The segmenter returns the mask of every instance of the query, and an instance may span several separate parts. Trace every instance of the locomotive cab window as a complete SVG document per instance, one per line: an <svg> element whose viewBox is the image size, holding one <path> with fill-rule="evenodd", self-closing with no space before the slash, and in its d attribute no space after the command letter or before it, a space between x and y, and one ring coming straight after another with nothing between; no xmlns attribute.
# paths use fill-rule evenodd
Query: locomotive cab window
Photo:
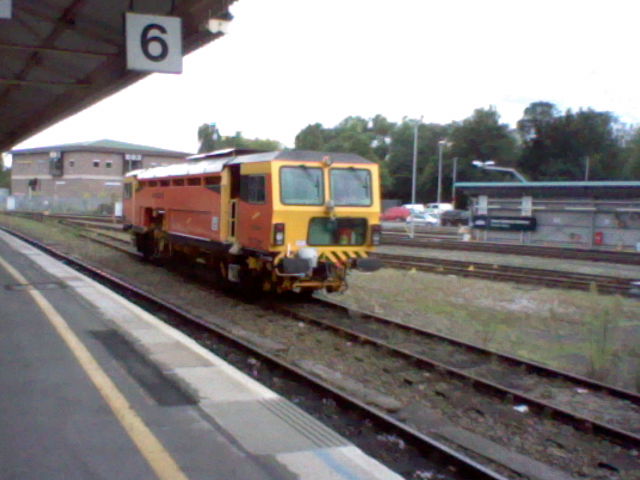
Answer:
<svg viewBox="0 0 640 480"><path fill-rule="evenodd" d="M266 179L264 175L243 175L241 178L241 187L240 198L248 203L261 204L265 202L266 196Z"/></svg>
<svg viewBox="0 0 640 480"><path fill-rule="evenodd" d="M353 168L335 168L331 169L330 176L331 198L337 206L372 206L371 171L364 169Z"/></svg>
<svg viewBox="0 0 640 480"><path fill-rule="evenodd" d="M323 172L321 168L314 168L304 166L282 167L280 173L281 203L291 205L322 205L324 202L324 192Z"/></svg>

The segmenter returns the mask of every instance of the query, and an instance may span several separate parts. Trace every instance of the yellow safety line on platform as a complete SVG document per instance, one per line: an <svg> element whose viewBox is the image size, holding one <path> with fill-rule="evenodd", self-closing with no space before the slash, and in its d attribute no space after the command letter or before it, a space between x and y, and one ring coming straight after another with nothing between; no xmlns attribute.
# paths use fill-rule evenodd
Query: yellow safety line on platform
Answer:
<svg viewBox="0 0 640 480"><path fill-rule="evenodd" d="M109 377L62 317L40 292L33 290L28 291L57 332L67 345L128 434L157 476L160 480L187 480L187 477L169 453L133 409L125 397ZM29 283L22 275L3 259L0 257L0 265L18 282L25 285Z"/></svg>

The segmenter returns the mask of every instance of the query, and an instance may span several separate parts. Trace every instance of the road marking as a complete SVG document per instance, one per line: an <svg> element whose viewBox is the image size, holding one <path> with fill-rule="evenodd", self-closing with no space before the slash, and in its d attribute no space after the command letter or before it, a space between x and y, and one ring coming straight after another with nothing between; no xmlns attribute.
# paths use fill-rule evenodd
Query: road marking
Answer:
<svg viewBox="0 0 640 480"><path fill-rule="evenodd" d="M71 351L125 430L140 452L154 471L160 480L187 480L188 478L180 468L170 454L137 414L124 396L62 317L40 292L35 290L28 290L29 293ZM0 256L0 265L18 282L24 284L29 282Z"/></svg>

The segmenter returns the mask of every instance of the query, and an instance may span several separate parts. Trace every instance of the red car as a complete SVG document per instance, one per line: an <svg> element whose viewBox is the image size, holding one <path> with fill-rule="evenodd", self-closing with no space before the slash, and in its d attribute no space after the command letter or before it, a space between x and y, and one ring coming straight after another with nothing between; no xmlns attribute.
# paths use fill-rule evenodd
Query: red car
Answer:
<svg viewBox="0 0 640 480"><path fill-rule="evenodd" d="M405 221L412 211L404 207L398 206L396 207L392 207L386 210L381 214L380 219L383 221Z"/></svg>

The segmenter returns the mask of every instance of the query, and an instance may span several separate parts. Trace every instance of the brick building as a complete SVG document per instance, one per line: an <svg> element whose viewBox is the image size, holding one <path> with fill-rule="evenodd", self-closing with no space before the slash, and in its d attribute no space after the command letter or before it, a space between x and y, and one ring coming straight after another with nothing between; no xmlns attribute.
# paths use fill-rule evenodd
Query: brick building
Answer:
<svg viewBox="0 0 640 480"><path fill-rule="evenodd" d="M191 153L166 150L152 147L108 140L93 141L12 151L11 193L15 200L15 209L89 212L99 210L108 210L122 198L122 180L127 171L181 162Z"/></svg>

